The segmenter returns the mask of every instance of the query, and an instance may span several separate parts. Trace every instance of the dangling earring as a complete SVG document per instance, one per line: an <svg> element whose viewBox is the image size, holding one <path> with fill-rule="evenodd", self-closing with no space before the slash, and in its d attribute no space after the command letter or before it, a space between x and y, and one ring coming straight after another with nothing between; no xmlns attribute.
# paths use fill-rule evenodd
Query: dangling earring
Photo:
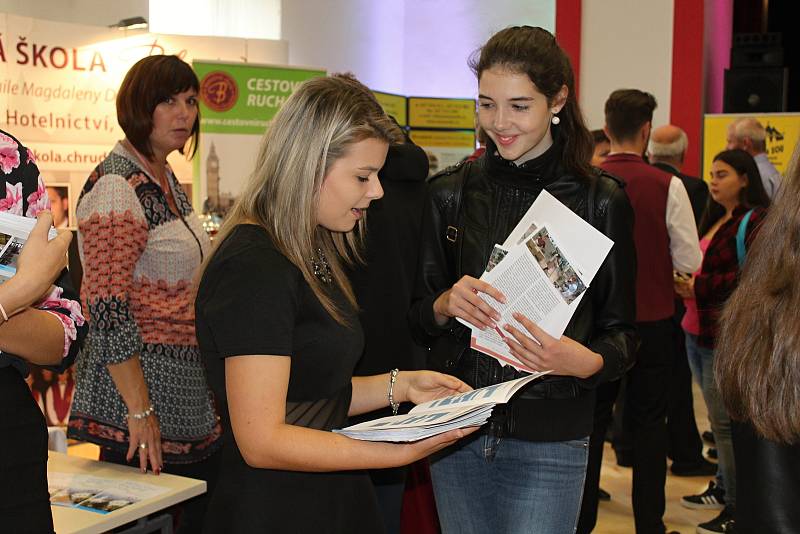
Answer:
<svg viewBox="0 0 800 534"><path fill-rule="evenodd" d="M551 123L554 125L558 125L560 123L560 119L557 115L557 111L554 110L552 111L553 115L551 119Z"/></svg>

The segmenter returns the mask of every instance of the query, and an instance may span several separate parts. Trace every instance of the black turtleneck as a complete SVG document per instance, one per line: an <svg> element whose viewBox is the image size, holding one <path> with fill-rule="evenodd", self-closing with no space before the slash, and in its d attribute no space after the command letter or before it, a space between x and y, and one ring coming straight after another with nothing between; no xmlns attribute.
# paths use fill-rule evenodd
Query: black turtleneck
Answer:
<svg viewBox="0 0 800 534"><path fill-rule="evenodd" d="M551 146L544 152L538 156L525 162L518 166L512 161L501 158L493 141L489 139L484 157L488 177L496 183L515 187L540 191L557 180L564 174L561 159L563 147L559 139L555 137Z"/></svg>

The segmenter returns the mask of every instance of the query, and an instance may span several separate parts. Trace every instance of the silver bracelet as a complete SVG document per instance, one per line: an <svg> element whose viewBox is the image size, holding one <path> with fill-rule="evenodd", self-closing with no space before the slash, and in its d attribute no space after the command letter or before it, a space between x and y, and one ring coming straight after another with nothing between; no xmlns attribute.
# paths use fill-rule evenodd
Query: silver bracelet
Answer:
<svg viewBox="0 0 800 534"><path fill-rule="evenodd" d="M397 415L401 403L395 402L393 394L393 389L396 382L399 371L399 369L395 368L390 373L388 389L388 400L390 407L391 405L393 415Z"/></svg>
<svg viewBox="0 0 800 534"><path fill-rule="evenodd" d="M145 410L141 412L132 414L126 414L126 419L131 419L140 420L144 419L148 417L154 413L154 408L152 405Z"/></svg>

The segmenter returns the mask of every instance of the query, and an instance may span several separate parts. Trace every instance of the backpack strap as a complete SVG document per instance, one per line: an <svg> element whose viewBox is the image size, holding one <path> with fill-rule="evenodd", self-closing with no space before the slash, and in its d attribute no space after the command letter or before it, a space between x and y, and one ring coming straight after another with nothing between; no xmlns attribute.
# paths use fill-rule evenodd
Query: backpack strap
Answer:
<svg viewBox="0 0 800 534"><path fill-rule="evenodd" d="M754 209L750 209L743 217L739 224L736 236L736 248L739 267L741 269L744 263L746 254L746 229Z"/></svg>

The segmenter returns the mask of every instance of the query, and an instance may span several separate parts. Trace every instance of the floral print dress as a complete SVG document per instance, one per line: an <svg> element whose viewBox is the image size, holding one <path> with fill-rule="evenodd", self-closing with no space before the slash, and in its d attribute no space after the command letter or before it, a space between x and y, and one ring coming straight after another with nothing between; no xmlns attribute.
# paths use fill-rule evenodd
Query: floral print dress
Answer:
<svg viewBox="0 0 800 534"><path fill-rule="evenodd" d="M197 344L194 322L194 277L211 247L210 241L174 175L169 171L170 188L178 211L173 212L160 185L145 169L137 157L118 143L109 155L90 175L81 193L76 209L79 233L79 248L84 271L81 295L89 319L90 329L82 356L76 366L76 386L68 430L68 437L92 442L118 454L128 451L127 408L106 366L120 363L138 355L151 401L159 420L164 464L193 464L210 457L221 445L221 427Z"/></svg>
<svg viewBox="0 0 800 534"><path fill-rule="evenodd" d="M47 447L47 432L45 420L24 379L28 372L27 361L11 354L0 352L0 457L0 529L10 532L53 532L46 475ZM49 201L32 152L11 135L0 131L0 211L22 216L36 217L40 211L50 209ZM35 307L55 315L64 327L64 346L61 364L50 369L60 372L68 368L74 360L88 329L77 296L72 289L68 274L65 269L50 291Z"/></svg>

